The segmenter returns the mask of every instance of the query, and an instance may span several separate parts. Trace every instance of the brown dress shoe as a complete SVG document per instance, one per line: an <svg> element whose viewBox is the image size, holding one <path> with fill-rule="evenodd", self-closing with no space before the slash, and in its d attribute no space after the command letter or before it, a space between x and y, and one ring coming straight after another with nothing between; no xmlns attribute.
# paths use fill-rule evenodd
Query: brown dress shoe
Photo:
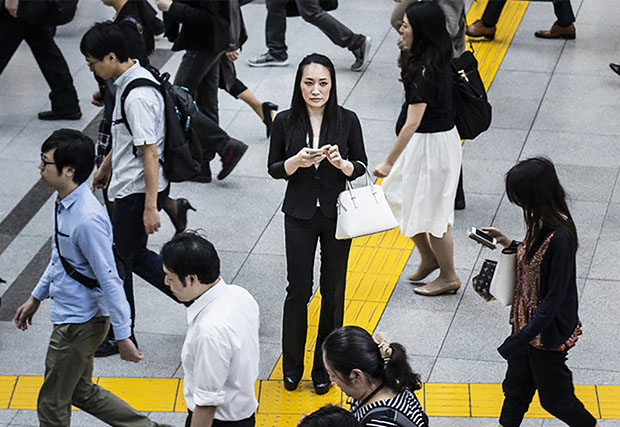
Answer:
<svg viewBox="0 0 620 427"><path fill-rule="evenodd" d="M467 36L474 37L483 37L489 40L493 40L495 36L496 31L496 27L494 26L489 27L484 24L481 20L476 20L474 23L466 27L465 31Z"/></svg>
<svg viewBox="0 0 620 427"><path fill-rule="evenodd" d="M576 39L576 30L574 24L572 24L566 27L562 27L555 23L554 22L550 30L541 30L535 32L535 36L539 38L552 39L562 38L565 39Z"/></svg>

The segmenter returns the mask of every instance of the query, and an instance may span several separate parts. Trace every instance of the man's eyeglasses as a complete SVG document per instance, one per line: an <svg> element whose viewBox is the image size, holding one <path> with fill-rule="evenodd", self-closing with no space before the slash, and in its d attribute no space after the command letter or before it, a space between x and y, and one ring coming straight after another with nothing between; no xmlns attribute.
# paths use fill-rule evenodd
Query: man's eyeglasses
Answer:
<svg viewBox="0 0 620 427"><path fill-rule="evenodd" d="M57 164L54 162L48 161L45 157L43 153L41 153L40 156L41 163L46 167L48 165Z"/></svg>

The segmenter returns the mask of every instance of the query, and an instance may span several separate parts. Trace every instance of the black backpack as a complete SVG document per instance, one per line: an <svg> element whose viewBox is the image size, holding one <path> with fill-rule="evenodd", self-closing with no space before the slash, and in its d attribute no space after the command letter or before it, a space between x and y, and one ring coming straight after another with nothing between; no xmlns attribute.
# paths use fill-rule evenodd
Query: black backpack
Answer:
<svg viewBox="0 0 620 427"><path fill-rule="evenodd" d="M465 51L459 58L455 58L451 62L453 73L453 102L456 113L455 124L459 134L462 139L473 139L488 129L491 123L492 113L492 107L488 101L487 96L478 68L478 62L471 51Z"/></svg>
<svg viewBox="0 0 620 427"><path fill-rule="evenodd" d="M131 135L131 129L127 121L125 111L125 101L130 91L137 87L148 86L157 88L163 96L165 105L164 110L166 126L166 132L164 146L164 161L162 162L164 173L167 179L172 182L181 182L189 180L201 171L202 159L202 147L196 131L193 126L200 114L192 96L186 88L171 83L169 73L160 74L154 67L146 67L158 82L145 78L138 78L131 81L124 90L121 96L121 119L113 123L124 123Z"/></svg>

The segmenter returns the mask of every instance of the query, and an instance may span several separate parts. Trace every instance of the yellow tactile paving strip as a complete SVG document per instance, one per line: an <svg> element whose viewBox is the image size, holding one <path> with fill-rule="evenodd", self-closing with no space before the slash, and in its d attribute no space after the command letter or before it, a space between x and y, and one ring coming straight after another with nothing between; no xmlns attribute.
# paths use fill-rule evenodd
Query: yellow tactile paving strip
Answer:
<svg viewBox="0 0 620 427"><path fill-rule="evenodd" d="M377 325L413 247L411 240L393 231L353 240L349 262L344 323L360 325L368 330L374 330ZM282 376L281 359L276 365L268 380L257 381L255 389L260 405L257 414L257 425L266 427L295 426L300 416L328 403L343 405L347 398L336 387L324 396L314 395L309 377L316 337L321 294L317 293L309 305L309 326L304 379L296 392L285 391L280 380ZM427 383L416 393L429 416L464 417L499 417L503 396L500 384ZM109 378L101 377L94 380L141 411L187 412L182 392L183 380L166 378ZM483 80L487 89L494 77L529 3L522 1L510 1L504 8L494 41L478 41L473 43ZM0 409L35 409L37 396L43 378L30 376L0 376ZM598 418L609 419L620 418L620 385L576 385L576 393L590 412ZM467 16L470 23L481 16L488 1L481 0L474 3ZM540 405L536 396L526 417L541 418L551 417Z"/></svg>

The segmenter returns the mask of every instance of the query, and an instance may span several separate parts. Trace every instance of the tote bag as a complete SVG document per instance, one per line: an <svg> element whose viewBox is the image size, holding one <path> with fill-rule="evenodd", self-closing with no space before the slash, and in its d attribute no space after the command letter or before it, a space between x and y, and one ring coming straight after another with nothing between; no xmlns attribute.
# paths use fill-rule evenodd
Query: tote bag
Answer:
<svg viewBox="0 0 620 427"><path fill-rule="evenodd" d="M489 291L493 297L507 307L512 304L516 282L516 260L517 250L516 246L510 246L507 248L503 249L493 275Z"/></svg>
<svg viewBox="0 0 620 427"><path fill-rule="evenodd" d="M339 240L348 239L372 234L395 228L398 224L380 186L372 183L372 178L366 166L359 162L365 167L366 185L358 188L353 188L349 181L346 182L347 189L340 193L337 202L337 224L335 238Z"/></svg>

